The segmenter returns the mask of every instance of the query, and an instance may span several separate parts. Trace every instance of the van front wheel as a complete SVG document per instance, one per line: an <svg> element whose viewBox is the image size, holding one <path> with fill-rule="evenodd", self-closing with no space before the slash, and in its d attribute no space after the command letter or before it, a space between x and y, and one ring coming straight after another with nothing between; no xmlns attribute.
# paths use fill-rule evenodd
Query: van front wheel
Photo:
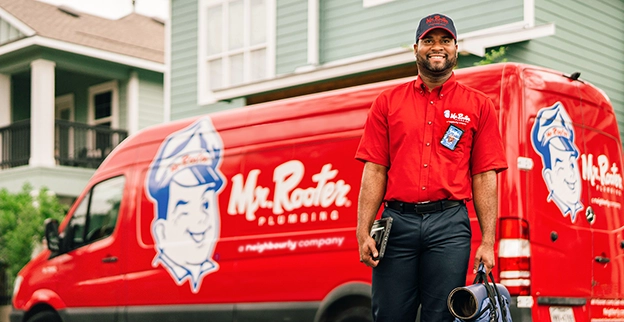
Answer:
<svg viewBox="0 0 624 322"><path fill-rule="evenodd" d="M44 311L37 313L28 319L27 322L62 322L60 318L55 312L49 311Z"/></svg>
<svg viewBox="0 0 624 322"><path fill-rule="evenodd" d="M354 306L343 311L339 313L336 317L335 322L372 322L372 313L370 307L360 306Z"/></svg>

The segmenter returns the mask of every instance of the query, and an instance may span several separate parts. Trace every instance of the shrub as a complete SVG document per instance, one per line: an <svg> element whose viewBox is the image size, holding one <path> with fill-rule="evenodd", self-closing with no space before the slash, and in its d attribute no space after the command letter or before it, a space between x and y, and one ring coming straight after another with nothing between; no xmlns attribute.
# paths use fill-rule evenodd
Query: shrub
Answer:
<svg viewBox="0 0 624 322"><path fill-rule="evenodd" d="M11 193L5 189L0 189L0 262L5 262L8 278L8 286L10 291L19 270L31 259L34 248L41 244L44 234L44 219L53 218L61 221L66 212L68 207L60 203L57 197L45 188L38 191L34 190L32 186L27 183L22 188L20 193Z"/></svg>

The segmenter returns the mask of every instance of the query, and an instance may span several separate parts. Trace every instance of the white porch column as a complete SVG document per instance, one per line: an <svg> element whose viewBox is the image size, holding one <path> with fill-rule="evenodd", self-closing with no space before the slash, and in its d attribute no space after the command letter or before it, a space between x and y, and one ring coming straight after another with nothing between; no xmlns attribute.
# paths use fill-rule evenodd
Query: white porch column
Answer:
<svg viewBox="0 0 624 322"><path fill-rule="evenodd" d="M39 59L31 62L31 145L30 149L31 153L29 164L31 166L55 167L54 153L55 133L55 116L54 112L55 108L55 63L44 59Z"/></svg>
<svg viewBox="0 0 624 322"><path fill-rule="evenodd" d="M0 127L4 127L10 125L11 121L11 82L10 75L0 74Z"/></svg>
<svg viewBox="0 0 624 322"><path fill-rule="evenodd" d="M10 75L0 74L0 128L10 125L11 121L11 90ZM0 163L5 162L4 158L8 156L8 151L3 150L6 148L2 145L4 141L2 132L0 132Z"/></svg>
<svg viewBox="0 0 624 322"><path fill-rule="evenodd" d="M139 82L138 75L136 71L132 71L127 85L127 117L128 123L127 125L128 135L131 135L135 133L139 130Z"/></svg>

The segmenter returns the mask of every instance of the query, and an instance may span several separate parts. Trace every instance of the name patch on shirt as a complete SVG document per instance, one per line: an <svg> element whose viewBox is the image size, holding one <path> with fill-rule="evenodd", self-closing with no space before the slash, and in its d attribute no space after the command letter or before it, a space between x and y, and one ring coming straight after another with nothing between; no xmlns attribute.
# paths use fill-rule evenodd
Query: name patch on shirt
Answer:
<svg viewBox="0 0 624 322"><path fill-rule="evenodd" d="M463 130L456 126L452 124L450 124L443 137L440 143L445 147L451 150L455 150L456 147L464 132Z"/></svg>

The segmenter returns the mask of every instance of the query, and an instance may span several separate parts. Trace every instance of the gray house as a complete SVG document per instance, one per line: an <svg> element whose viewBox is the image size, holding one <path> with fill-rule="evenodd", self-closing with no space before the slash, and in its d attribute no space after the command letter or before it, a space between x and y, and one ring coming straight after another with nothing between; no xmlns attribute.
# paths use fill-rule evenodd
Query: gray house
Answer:
<svg viewBox="0 0 624 322"><path fill-rule="evenodd" d="M232 108L315 92L415 75L416 71L412 49L417 21L425 15L438 12L452 16L458 29L459 68L471 66L490 50L505 46L507 60L543 66L567 73L581 72L581 77L606 91L618 113L620 129L624 128L624 2L620 0L565 1L557 0L463 0L459 1L405 0L171 0L170 11L171 23L166 32L169 44L166 96L170 98L171 118L177 119L223 109Z"/></svg>
<svg viewBox="0 0 624 322"><path fill-rule="evenodd" d="M126 137L142 128L168 120L164 102L163 77L165 71L164 56L164 22L133 13L115 21L82 13L67 7L59 7L33 0L0 0L0 187L15 191L28 181L36 188L47 187L62 197L74 198L80 193L96 168L112 149Z"/></svg>

